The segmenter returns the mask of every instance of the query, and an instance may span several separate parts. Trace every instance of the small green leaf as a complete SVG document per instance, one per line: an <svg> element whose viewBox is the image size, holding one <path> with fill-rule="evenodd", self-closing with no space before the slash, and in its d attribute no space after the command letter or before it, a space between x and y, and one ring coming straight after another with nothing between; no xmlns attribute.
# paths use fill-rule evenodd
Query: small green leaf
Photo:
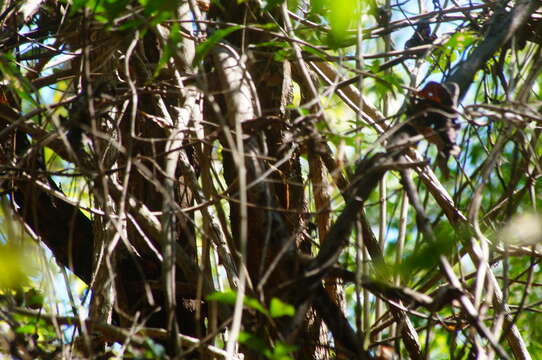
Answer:
<svg viewBox="0 0 542 360"><path fill-rule="evenodd" d="M267 42L262 42L251 45L254 47L269 47L278 48L289 48L289 43L284 41L269 41Z"/></svg>
<svg viewBox="0 0 542 360"><path fill-rule="evenodd" d="M269 350L266 346L265 342L259 337L253 334L247 332L241 331L239 334L238 338L238 342L245 345L246 346L251 349L259 352L262 353L267 350L268 352Z"/></svg>
<svg viewBox="0 0 542 360"><path fill-rule="evenodd" d="M163 13L172 13L175 9L177 5L176 1L164 0L139 0L139 3L144 6L144 15L160 15Z"/></svg>
<svg viewBox="0 0 542 360"><path fill-rule="evenodd" d="M86 8L90 9L95 12L100 11L104 8L103 7L100 0L72 0L72 2L70 8L70 14L73 15L78 11L86 7Z"/></svg>
<svg viewBox="0 0 542 360"><path fill-rule="evenodd" d="M456 48L464 49L469 46L479 38L474 32L470 31L461 31L463 32L458 32L452 35L448 41L443 46L453 49L458 49Z"/></svg>
<svg viewBox="0 0 542 360"><path fill-rule="evenodd" d="M356 15L358 12L357 5L357 1L349 0L336 0L326 3L330 10L328 16L329 24L331 27L331 31L328 38L328 45L334 47L341 47L345 46L345 42L348 38L348 34L347 31L358 17Z"/></svg>
<svg viewBox="0 0 542 360"><path fill-rule="evenodd" d="M438 65L443 68L448 68L450 63L455 62L458 57L464 56L467 50L473 43L477 41L479 37L475 33L471 31L461 31L454 34L441 46L436 48L434 52L435 56L439 59Z"/></svg>
<svg viewBox="0 0 542 360"><path fill-rule="evenodd" d="M288 58L289 52L288 50L279 50L275 52L273 56L273 60L276 62L282 62L286 60Z"/></svg>
<svg viewBox="0 0 542 360"><path fill-rule="evenodd" d="M369 67L370 71L374 73L378 73L381 65L381 61L379 59L375 59L371 64Z"/></svg>
<svg viewBox="0 0 542 360"><path fill-rule="evenodd" d="M95 19L99 22L103 24L105 24L110 20L107 17L100 14L96 14L95 17Z"/></svg>
<svg viewBox="0 0 542 360"><path fill-rule="evenodd" d="M313 47L307 46L306 47L305 45L301 47L303 51L304 51L320 58L325 59L326 54L323 52L319 51Z"/></svg>
<svg viewBox="0 0 542 360"><path fill-rule="evenodd" d="M207 301L216 301L232 305L234 305L236 300L237 294L234 290L229 290L224 292L216 292L211 294L206 297ZM265 315L269 315L267 310L263 307L259 301L253 298L249 297L245 295L243 300L243 304L247 307L256 310Z"/></svg>
<svg viewBox="0 0 542 360"><path fill-rule="evenodd" d="M30 83L26 77L21 74L20 69L16 65L15 57L10 53L5 53L0 56L0 74L2 74L4 79L6 79L10 82L10 86L12 90L14 90L21 99L25 100L32 104L37 104L30 94L32 94L32 87Z"/></svg>
<svg viewBox="0 0 542 360"><path fill-rule="evenodd" d="M251 25L261 29L266 30L279 30L279 28L277 24L273 23L267 23L263 24L255 24Z"/></svg>
<svg viewBox="0 0 542 360"><path fill-rule="evenodd" d="M118 26L118 30L121 31L125 31L131 29L135 29L140 28L143 23L144 23L143 19L139 18L135 18L137 19L130 19L124 22L120 25Z"/></svg>
<svg viewBox="0 0 542 360"><path fill-rule="evenodd" d="M38 309L42 307L43 307L44 301L44 296L37 290L33 288L31 288L24 294L25 302L26 306L33 309Z"/></svg>
<svg viewBox="0 0 542 360"><path fill-rule="evenodd" d="M311 3L311 12L321 15L323 15L325 14L326 6L325 8L326 2L325 0L312 0Z"/></svg>
<svg viewBox="0 0 542 360"><path fill-rule="evenodd" d="M287 5L289 10L293 11L297 11L299 2L299 0L287 0Z"/></svg>
<svg viewBox="0 0 542 360"><path fill-rule="evenodd" d="M193 62L193 67L200 63L203 59L216 44L229 34L242 28L239 24L225 29L220 29L215 32L205 41L198 45L196 49L196 53Z"/></svg>
<svg viewBox="0 0 542 360"><path fill-rule="evenodd" d="M301 115L306 116L310 115L311 113L311 111L309 109L298 107L298 110Z"/></svg>
<svg viewBox="0 0 542 360"><path fill-rule="evenodd" d="M35 332L36 330L36 325L34 324L28 324L21 326L16 329L16 333L23 334L31 334Z"/></svg>
<svg viewBox="0 0 542 360"><path fill-rule="evenodd" d="M265 0L262 2L263 8L263 9L268 11L273 9L284 2L284 0Z"/></svg>
<svg viewBox="0 0 542 360"><path fill-rule="evenodd" d="M28 267L27 258L24 253L24 248L10 244L0 244L0 290L13 289L18 289L22 285L26 284L29 280L27 270L28 272Z"/></svg>
<svg viewBox="0 0 542 360"><path fill-rule="evenodd" d="M280 341L278 341L278 342L272 350L273 351L268 351L264 352L264 354L268 359L275 360L290 360L294 358L288 355L297 350L296 346L290 345Z"/></svg>
<svg viewBox="0 0 542 360"><path fill-rule="evenodd" d="M233 305L235 304L236 294L233 290L227 290L229 291L219 292L215 292L207 296L206 299L208 301L215 301L227 304Z"/></svg>
<svg viewBox="0 0 542 360"><path fill-rule="evenodd" d="M272 318L276 318L284 316L294 316L295 314L295 310L294 306L284 302L281 300L277 298L272 298L270 305L270 315Z"/></svg>
<svg viewBox="0 0 542 360"><path fill-rule="evenodd" d="M180 36L180 27L178 23L174 23L171 27L170 34L159 61L153 75L156 78L161 70L163 69L178 47L181 39Z"/></svg>
<svg viewBox="0 0 542 360"><path fill-rule="evenodd" d="M117 18L125 11L127 6L130 1L131 0L117 0L113 1L109 0L108 1L104 1L103 7L104 6L103 10L109 22L111 22Z"/></svg>
<svg viewBox="0 0 542 360"><path fill-rule="evenodd" d="M256 310L265 315L268 315L268 312L262 305L259 301L253 298L251 298L247 296L245 296L244 301L245 306L246 306L255 310Z"/></svg>

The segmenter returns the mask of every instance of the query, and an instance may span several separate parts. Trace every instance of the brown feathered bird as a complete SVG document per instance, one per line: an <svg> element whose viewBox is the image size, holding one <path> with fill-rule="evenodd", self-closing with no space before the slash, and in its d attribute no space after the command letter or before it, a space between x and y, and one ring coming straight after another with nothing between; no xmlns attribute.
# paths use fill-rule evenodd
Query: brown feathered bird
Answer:
<svg viewBox="0 0 542 360"><path fill-rule="evenodd" d="M460 149L456 142L458 131L460 126L457 122L456 100L449 89L440 83L434 82L429 82L424 88L416 92L406 112L409 120L405 126L405 130L412 136L420 134L424 136L429 142L437 145L438 153L436 161L446 179L449 177L449 170L447 166L447 162L450 156L458 156Z"/></svg>

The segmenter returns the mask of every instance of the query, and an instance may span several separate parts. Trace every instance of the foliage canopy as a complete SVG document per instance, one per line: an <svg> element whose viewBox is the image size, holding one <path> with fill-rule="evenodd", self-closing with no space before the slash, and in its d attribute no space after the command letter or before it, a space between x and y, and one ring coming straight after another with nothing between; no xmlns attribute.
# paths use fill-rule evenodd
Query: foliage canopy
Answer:
<svg viewBox="0 0 542 360"><path fill-rule="evenodd" d="M23 2L7 0L0 3L0 177L2 194L0 224L0 353L17 358L167 358L292 359L497 358L536 359L542 351L539 308L541 218L542 30L542 11L539 0L496 1L264 0L43 0Z"/></svg>

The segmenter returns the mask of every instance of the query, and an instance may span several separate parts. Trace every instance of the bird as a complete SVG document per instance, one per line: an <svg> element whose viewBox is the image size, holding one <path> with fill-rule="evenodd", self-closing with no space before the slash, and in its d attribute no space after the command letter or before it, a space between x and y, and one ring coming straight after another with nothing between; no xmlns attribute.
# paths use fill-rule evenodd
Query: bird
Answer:
<svg viewBox="0 0 542 360"><path fill-rule="evenodd" d="M407 116L410 120L406 125L407 132L412 136L419 134L423 135L427 141L436 145L438 152L436 161L437 165L441 170L445 178L449 178L449 170L447 166L447 162L450 156L459 156L460 149L456 142L458 131L461 127L457 121L457 112L456 110L457 100L449 89L445 86L437 82L431 81L424 86L421 90L415 92L410 104L406 111Z"/></svg>
<svg viewBox="0 0 542 360"><path fill-rule="evenodd" d="M415 32L410 39L405 42L404 48L405 50L411 48L423 45L431 44L437 38L436 34L432 34L430 26L430 21L427 19L422 19L417 25ZM424 50L420 53L423 54Z"/></svg>

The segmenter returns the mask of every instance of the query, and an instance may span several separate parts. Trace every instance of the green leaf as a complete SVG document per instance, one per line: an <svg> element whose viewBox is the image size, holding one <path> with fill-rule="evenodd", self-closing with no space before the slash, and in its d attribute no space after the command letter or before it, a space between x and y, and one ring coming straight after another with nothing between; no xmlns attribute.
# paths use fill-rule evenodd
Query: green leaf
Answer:
<svg viewBox="0 0 542 360"><path fill-rule="evenodd" d="M260 353L262 353L266 350L269 350L266 346L265 342L259 337L251 333L241 331L239 334L238 338L238 342L245 345L247 347Z"/></svg>
<svg viewBox="0 0 542 360"><path fill-rule="evenodd" d="M290 51L288 50L279 50L275 52L273 56L273 60L276 62L282 62L286 60L290 54Z"/></svg>
<svg viewBox="0 0 542 360"><path fill-rule="evenodd" d="M279 30L279 26L275 23L267 23L263 24L252 24L252 26L259 28L263 30Z"/></svg>
<svg viewBox="0 0 542 360"><path fill-rule="evenodd" d="M9 53L5 53L0 56L0 74L2 74L3 78L8 80L10 84L10 88L16 92L19 97L23 100L27 101L31 104L37 105L35 100L29 95L33 93L31 84L26 77L21 74L20 70L17 66L13 54Z"/></svg>
<svg viewBox="0 0 542 360"><path fill-rule="evenodd" d="M297 11L299 2L299 0L287 0L287 5L289 10L293 11Z"/></svg>
<svg viewBox="0 0 542 360"><path fill-rule="evenodd" d="M234 305L236 300L237 294L234 290L229 290L224 292L216 292L209 295L205 298L209 301L216 301L231 305ZM263 307L259 301L253 298L249 297L245 295L243 301L243 303L246 307L254 309L267 316L269 315L268 311Z"/></svg>
<svg viewBox="0 0 542 360"><path fill-rule="evenodd" d="M139 3L144 6L144 14L149 15L159 15L163 13L171 13L176 10L177 3L176 1L166 0L139 0Z"/></svg>
<svg viewBox="0 0 542 360"><path fill-rule="evenodd" d="M265 315L268 315L268 312L262 305L259 301L253 298L251 298L247 296L245 296L244 301L244 305L255 310L256 310Z"/></svg>
<svg viewBox="0 0 542 360"><path fill-rule="evenodd" d="M291 45L287 42L283 41L266 41L268 42L263 42L257 43L253 45L252 46L256 48L260 47L264 47L283 48L289 48L290 46Z"/></svg>
<svg viewBox="0 0 542 360"><path fill-rule="evenodd" d="M265 356L272 360L290 360L294 358L290 356L289 355L297 349L297 347L292 345L287 344L283 342L279 341L272 350L271 352L264 352Z"/></svg>
<svg viewBox="0 0 542 360"><path fill-rule="evenodd" d="M369 89L369 91L377 94L381 98L391 93L394 96L396 96L396 91L402 92L402 88L399 86L403 84L403 80L401 76L394 72L384 73L380 72L378 78L372 79L375 83Z"/></svg>
<svg viewBox="0 0 542 360"><path fill-rule="evenodd" d="M233 290L227 290L229 291L219 292L215 292L207 296L206 299L208 301L215 301L227 304L233 305L235 304L236 294Z"/></svg>
<svg viewBox="0 0 542 360"><path fill-rule="evenodd" d="M438 65L443 68L448 68L450 63L454 62L459 57L464 56L468 48L479 38L474 32L470 31L462 31L454 34L441 46L435 49L434 55L439 59Z"/></svg>
<svg viewBox="0 0 542 360"><path fill-rule="evenodd" d="M130 19L124 22L120 25L118 26L118 30L121 31L125 31L131 29L136 29L141 27L141 26L144 22L144 20L140 18L135 18L137 19Z"/></svg>
<svg viewBox="0 0 542 360"><path fill-rule="evenodd" d="M284 316L294 316L295 314L295 310L294 306L284 302L281 300L277 298L272 298L270 305L270 309L269 313L272 318L276 318Z"/></svg>
<svg viewBox="0 0 542 360"><path fill-rule="evenodd" d="M157 65L153 74L156 79L161 69L163 69L173 54L178 48L181 39L180 34L180 27L178 23L174 23L172 24L168 40L161 55L160 59Z"/></svg>
<svg viewBox="0 0 542 360"><path fill-rule="evenodd" d="M347 31L351 26L354 20L360 16L355 16L359 12L357 8L357 1L351 0L334 0L327 4L330 10L328 18L331 29L328 39L328 44L334 48L343 46L348 37Z"/></svg>
<svg viewBox="0 0 542 360"><path fill-rule="evenodd" d="M24 295L25 301L25 305L28 307L33 309L37 309L43 307L44 301L44 296L37 290L33 288L30 288Z"/></svg>
<svg viewBox="0 0 542 360"><path fill-rule="evenodd" d="M86 0L72 0L71 6L71 10L72 14L85 7L85 5L90 1Z"/></svg>
<svg viewBox="0 0 542 360"><path fill-rule="evenodd" d="M319 51L316 49L312 47L304 45L304 46L301 47L303 51L304 51L320 58L325 59L326 54L323 52Z"/></svg>
<svg viewBox="0 0 542 360"><path fill-rule="evenodd" d="M381 59L375 59L370 65L369 67L370 71L374 73L378 73L381 65L383 63L379 60Z"/></svg>
<svg viewBox="0 0 542 360"><path fill-rule="evenodd" d="M311 3L311 12L313 12L317 14L323 15L325 14L325 10L326 0L312 0Z"/></svg>
<svg viewBox="0 0 542 360"><path fill-rule="evenodd" d="M127 6L130 1L131 0L107 0L102 2L104 3L103 10L105 14L105 15L108 20L108 22L111 22L117 18L125 11Z"/></svg>
<svg viewBox="0 0 542 360"><path fill-rule="evenodd" d="M96 16L95 14L95 19L99 22L105 24L111 20L107 17L103 15L97 14Z"/></svg>
<svg viewBox="0 0 542 360"><path fill-rule="evenodd" d="M36 325L34 324L28 324L21 326L16 329L16 333L23 334L31 334L35 333L36 329Z"/></svg>
<svg viewBox="0 0 542 360"><path fill-rule="evenodd" d="M224 29L220 29L215 32L205 41L198 45L196 49L196 53L193 62L193 66L198 65L214 46L225 37L231 33L238 30L242 28L241 24Z"/></svg>
<svg viewBox="0 0 542 360"><path fill-rule="evenodd" d="M9 244L0 244L0 290L9 289L18 289L19 287L28 283L28 265L27 261L28 259L23 248Z"/></svg>
<svg viewBox="0 0 542 360"><path fill-rule="evenodd" d="M293 358L288 355L295 351L297 347L287 344L280 341L275 345L273 349L269 348L263 339L256 335L251 333L241 331L238 337L238 341L243 344L250 349L259 353L263 355L268 359L273 360L290 360Z"/></svg>
<svg viewBox="0 0 542 360"><path fill-rule="evenodd" d="M459 32L453 34L450 38L443 46L447 47L451 49L462 50L474 43L478 38L475 32L469 31L463 31Z"/></svg>
<svg viewBox="0 0 542 360"><path fill-rule="evenodd" d="M271 10L280 5L285 1L283 0L264 0L262 3L264 11L265 10Z"/></svg>

